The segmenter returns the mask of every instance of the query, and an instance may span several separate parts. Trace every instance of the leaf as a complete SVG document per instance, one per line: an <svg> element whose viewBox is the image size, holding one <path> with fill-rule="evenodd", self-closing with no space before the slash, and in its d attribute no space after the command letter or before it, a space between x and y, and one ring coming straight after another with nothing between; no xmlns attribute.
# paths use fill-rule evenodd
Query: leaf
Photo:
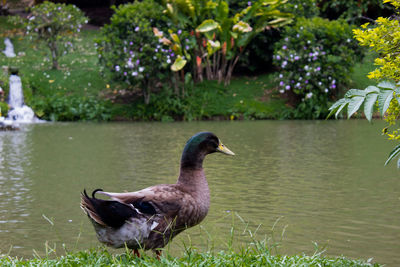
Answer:
<svg viewBox="0 0 400 267"><path fill-rule="evenodd" d="M384 165L386 166L393 158L399 155L400 151L400 144L398 145L390 152L389 156Z"/></svg>
<svg viewBox="0 0 400 267"><path fill-rule="evenodd" d="M382 88L393 89L393 91L396 87L396 85L394 83L386 81L382 81L384 82L380 82L377 86Z"/></svg>
<svg viewBox="0 0 400 267"><path fill-rule="evenodd" d="M377 99L378 95L377 93L370 93L365 97L364 106L364 112L366 117L368 121L371 121L373 112L374 105Z"/></svg>
<svg viewBox="0 0 400 267"><path fill-rule="evenodd" d="M347 114L348 119L359 109L364 100L364 97L362 96L356 96L351 98L348 104L348 116Z"/></svg>
<svg viewBox="0 0 400 267"><path fill-rule="evenodd" d="M216 29L219 28L219 23L211 19L209 19L204 21L196 28L197 33L198 32L202 32L202 33L211 31Z"/></svg>
<svg viewBox="0 0 400 267"><path fill-rule="evenodd" d="M343 109L348 105L348 101L346 98L347 102L346 100L345 103L343 105L339 106L339 107L335 114L335 115L336 120L339 114L342 110Z"/></svg>
<svg viewBox="0 0 400 267"><path fill-rule="evenodd" d="M338 109L341 105L345 103L346 99L343 98L337 101L329 108L330 112L327 117L327 119L333 115Z"/></svg>
<svg viewBox="0 0 400 267"><path fill-rule="evenodd" d="M232 29L234 33L235 32L244 33L251 32L253 30L251 26L247 23L242 21L240 21L234 25Z"/></svg>
<svg viewBox="0 0 400 267"><path fill-rule="evenodd" d="M180 70L186 65L187 61L179 55L178 56L175 61L171 66L171 70L174 71L178 71Z"/></svg>
<svg viewBox="0 0 400 267"><path fill-rule="evenodd" d="M346 98L348 98L356 96L365 96L365 91L363 90L355 89L352 89L348 90L344 96Z"/></svg>
<svg viewBox="0 0 400 267"><path fill-rule="evenodd" d="M388 108L391 101L393 97L393 90L383 89L384 90L380 90L380 93L378 97L378 102L381 115L382 117Z"/></svg>

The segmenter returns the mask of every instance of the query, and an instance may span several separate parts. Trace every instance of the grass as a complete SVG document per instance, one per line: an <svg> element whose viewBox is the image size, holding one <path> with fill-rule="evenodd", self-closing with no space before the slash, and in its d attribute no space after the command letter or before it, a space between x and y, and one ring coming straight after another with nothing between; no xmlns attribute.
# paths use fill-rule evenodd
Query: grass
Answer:
<svg viewBox="0 0 400 267"><path fill-rule="evenodd" d="M48 257L38 258L27 260L9 257L0 258L0 265L3 266L327 266L337 267L356 266L381 266L378 264L373 264L363 261L347 259L342 257L338 258L327 258L319 254L315 254L311 256L275 256L270 254L269 251L261 247L248 247L237 253L230 251L221 251L217 253L207 252L198 252L192 249L187 250L181 257L174 257L168 254L161 256L159 260L157 258L145 255L140 258L135 257L129 252L115 256L105 249L101 248L73 253L69 253L63 256L53 259Z"/></svg>
<svg viewBox="0 0 400 267"><path fill-rule="evenodd" d="M159 260L153 253L141 251L141 258L137 258L127 247L124 253L116 254L111 252L103 246L82 251L70 251L63 245L64 251L57 250L55 245L51 247L45 242L46 252L45 256L41 256L35 251L35 258L27 259L12 257L6 255L0 256L0 266L7 266L129 266L327 266L345 266L382 266L377 263L372 263L371 260L366 261L349 259L344 257L326 257L315 243L315 251L312 256L304 255L280 255L278 251L284 235L286 227L284 227L280 235L275 237L277 225L280 219L275 222L268 237L259 239L257 235L261 225L256 226L254 230L250 230L251 223L246 221L236 213L231 213L224 218L231 218L231 228L229 234L224 236L223 245L218 248L214 247L216 240L201 224L198 228L202 233L206 245L202 245L203 250L193 246L189 235L181 234L173 243L181 243L179 252L171 250L170 243L164 250ZM52 224L52 220L46 219Z"/></svg>

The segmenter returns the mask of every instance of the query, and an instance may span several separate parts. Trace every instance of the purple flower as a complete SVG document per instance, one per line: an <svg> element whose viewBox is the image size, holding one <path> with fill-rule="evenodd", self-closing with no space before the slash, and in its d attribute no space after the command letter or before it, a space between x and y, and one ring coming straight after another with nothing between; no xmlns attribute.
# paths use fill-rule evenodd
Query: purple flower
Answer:
<svg viewBox="0 0 400 267"><path fill-rule="evenodd" d="M125 75L123 76L127 76L127 72L122 73Z"/></svg>
<svg viewBox="0 0 400 267"><path fill-rule="evenodd" d="M285 45L281 47L283 48L281 49L286 50L287 48L287 46Z"/></svg>
<svg viewBox="0 0 400 267"><path fill-rule="evenodd" d="M179 29L177 32L177 33L179 36L182 32L183 31Z"/></svg>
<svg viewBox="0 0 400 267"><path fill-rule="evenodd" d="M282 81L280 81L279 85L283 87L284 86L284 82Z"/></svg>
<svg viewBox="0 0 400 267"><path fill-rule="evenodd" d="M136 65L139 65L140 64L140 60L138 58L136 61Z"/></svg>
<svg viewBox="0 0 400 267"><path fill-rule="evenodd" d="M317 70L317 72L321 70L321 67L317 67L315 70L316 72Z"/></svg>
<svg viewBox="0 0 400 267"><path fill-rule="evenodd" d="M277 55L276 58L278 60L282 59L281 58L280 55Z"/></svg>
<svg viewBox="0 0 400 267"><path fill-rule="evenodd" d="M305 80L305 83L308 84L310 82L307 80Z"/></svg>
<svg viewBox="0 0 400 267"><path fill-rule="evenodd" d="M138 32L140 29L138 25L136 28L135 26L135 32Z"/></svg>
<svg viewBox="0 0 400 267"><path fill-rule="evenodd" d="M299 56L295 56L294 59L296 61L300 59L300 57Z"/></svg>
<svg viewBox="0 0 400 267"><path fill-rule="evenodd" d="M189 50L190 48L187 44L185 47L185 50Z"/></svg>
<svg viewBox="0 0 400 267"><path fill-rule="evenodd" d="M133 44L132 40L129 44L132 46Z"/></svg>
<svg viewBox="0 0 400 267"><path fill-rule="evenodd" d="M253 2L249 1L247 2L248 6L251 6L253 4L251 3Z"/></svg>
<svg viewBox="0 0 400 267"><path fill-rule="evenodd" d="M335 83L334 85L333 83L331 86L332 89L335 89L336 87Z"/></svg>
<svg viewBox="0 0 400 267"><path fill-rule="evenodd" d="M288 85L284 88L287 90L290 90L291 86L290 88L290 85Z"/></svg>
<svg viewBox="0 0 400 267"><path fill-rule="evenodd" d="M176 55L173 53L171 53L170 56L173 57Z"/></svg>
<svg viewBox="0 0 400 267"><path fill-rule="evenodd" d="M315 55L313 58L314 61L318 59L317 58Z"/></svg>

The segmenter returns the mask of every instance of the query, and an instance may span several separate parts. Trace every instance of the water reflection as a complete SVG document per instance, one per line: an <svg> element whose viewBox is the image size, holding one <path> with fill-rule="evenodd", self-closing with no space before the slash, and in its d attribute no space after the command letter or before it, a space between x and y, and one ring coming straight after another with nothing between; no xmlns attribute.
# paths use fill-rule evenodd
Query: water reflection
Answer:
<svg viewBox="0 0 400 267"><path fill-rule="evenodd" d="M314 252L313 240L327 249L327 255L367 259L372 257L379 263L399 265L400 211L398 207L400 186L397 170L394 165L383 167L383 162L393 145L379 135L379 121L374 126L362 121L328 121L316 122L294 121L261 121L255 122L135 123L83 124L78 123L33 125L31 129L10 133L0 133L0 249L2 253L7 252L11 244L25 247L11 251L11 255L31 257L33 248L43 255L45 241L57 245L59 255L63 253L62 244L69 250L90 248L98 245L92 226L79 207L79 194L85 187L88 191L99 187L109 191L138 190L154 184L175 182L179 171L179 161L184 144L193 133L206 130L215 132L227 146L236 153L235 157L213 154L207 157L204 164L211 191L211 208L209 214L201 226L190 229L171 243L171 250L178 255L182 252L182 241L191 242L195 247L203 248L209 246L222 247L229 240L232 218L231 214L237 213L249 222L248 227L253 230L260 224L258 236L271 235L271 226L280 218L274 232L278 239L285 228L285 232L280 253L297 254ZM236 217L235 221L240 239L244 224ZM44 219L43 215L50 219L53 225Z"/></svg>
<svg viewBox="0 0 400 267"><path fill-rule="evenodd" d="M22 239L27 236L25 231L26 227L25 222L30 215L31 205L33 199L31 190L32 184L31 178L26 173L31 161L31 147L28 141L29 129L29 125L16 132L0 132L0 226L0 252L4 253L4 249L11 246L15 249L22 248L24 243Z"/></svg>

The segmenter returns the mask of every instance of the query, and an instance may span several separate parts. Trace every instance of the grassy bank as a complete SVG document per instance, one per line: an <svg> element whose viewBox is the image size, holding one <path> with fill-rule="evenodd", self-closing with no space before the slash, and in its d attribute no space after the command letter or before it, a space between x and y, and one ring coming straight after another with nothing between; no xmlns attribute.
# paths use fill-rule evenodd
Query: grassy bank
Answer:
<svg viewBox="0 0 400 267"><path fill-rule="evenodd" d="M51 70L51 63L48 48L44 45L33 42L23 35L23 30L15 30L15 26L9 23L6 17L0 16L0 36L11 38L18 56L14 58L8 58L0 55L0 66L8 67L13 66L17 67L23 83L26 103L31 106L39 117L48 120L159 120L163 121L182 120L217 119L283 119L290 118L292 110L275 90L274 74L265 74L257 76L238 76L233 79L230 86L225 87L214 81L208 81L188 87L184 98L179 98L174 95L171 89L165 88L159 92L153 94L149 105L144 105L139 89L127 88L127 84L111 82L106 71L102 73L93 41L98 35L98 30L94 29L83 30L75 44L72 52L60 58L60 70ZM372 67L372 57L367 57L366 61L355 67L355 72L353 76L353 88L363 88L369 82L365 75ZM0 86L8 90L8 76L2 71L0 77ZM4 45L0 41L0 50L4 50Z"/></svg>
<svg viewBox="0 0 400 267"><path fill-rule="evenodd" d="M181 257L174 257L165 253L159 260L152 256L143 255L140 259L128 252L124 254L114 255L102 248L86 251L82 251L55 258L46 257L27 260L14 258L6 256L0 259L0 266L327 266L335 266L339 267L354 266L382 266L378 264L374 264L358 260L347 259L342 257L338 258L329 258L317 254L310 256L288 256L272 255L265 248L256 246L244 249L238 253L230 251L221 251L217 253L207 252L198 252L189 248Z"/></svg>

